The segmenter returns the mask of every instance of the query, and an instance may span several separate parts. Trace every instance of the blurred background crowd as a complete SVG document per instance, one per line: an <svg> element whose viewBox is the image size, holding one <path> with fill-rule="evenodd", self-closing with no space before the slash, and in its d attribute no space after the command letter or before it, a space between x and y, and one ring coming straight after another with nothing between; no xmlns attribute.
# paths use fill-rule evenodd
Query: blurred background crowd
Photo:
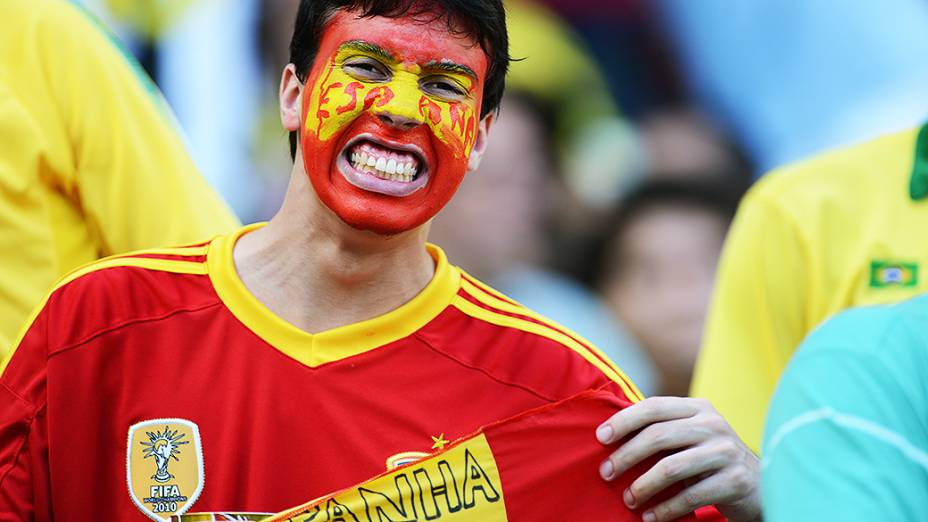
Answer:
<svg viewBox="0 0 928 522"><path fill-rule="evenodd" d="M456 264L518 300L580 333L616 360L646 394L686 395L698 350L720 250L742 193L770 168L834 147L920 124L928 115L928 68L920 66L928 52L928 5L918 0L857 2L853 11L834 1L727 0L507 0L513 63L504 102L481 171L465 180L459 194L433 224L431 240L443 247ZM290 170L287 137L278 120L277 89L287 52L298 0L80 0L120 38L162 90L176 114L195 162L245 223L268 219L282 198Z"/></svg>

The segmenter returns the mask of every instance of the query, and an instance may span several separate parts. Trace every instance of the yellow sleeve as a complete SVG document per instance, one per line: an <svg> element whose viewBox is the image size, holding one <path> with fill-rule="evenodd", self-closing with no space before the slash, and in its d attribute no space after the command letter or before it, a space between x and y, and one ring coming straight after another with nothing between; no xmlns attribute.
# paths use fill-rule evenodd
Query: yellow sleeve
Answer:
<svg viewBox="0 0 928 522"><path fill-rule="evenodd" d="M73 180L62 180L78 199L88 225L98 236L104 255L168 244L179 244L200 241L235 229L239 224L232 212L196 169L179 136L174 119L158 90L136 63L121 51L119 44L87 15L61 1L61 7L50 11L40 45L46 46L41 53L55 78L52 82L52 95L66 127L74 156Z"/></svg>
<svg viewBox="0 0 928 522"><path fill-rule="evenodd" d="M753 451L759 452L766 410L781 371L807 331L803 321L809 282L806 272L807 243L798 224L773 201L765 199L763 192L755 190L746 197L737 214L723 250L705 332L692 383L691 395L709 399Z"/></svg>

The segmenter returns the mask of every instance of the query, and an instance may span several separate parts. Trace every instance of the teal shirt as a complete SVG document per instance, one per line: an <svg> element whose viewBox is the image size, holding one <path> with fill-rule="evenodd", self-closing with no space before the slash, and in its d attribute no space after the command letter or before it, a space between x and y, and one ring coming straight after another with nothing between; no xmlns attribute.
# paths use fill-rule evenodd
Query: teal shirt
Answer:
<svg viewBox="0 0 928 522"><path fill-rule="evenodd" d="M928 520L928 296L921 296L896 305L851 309L831 319L808 336L782 376L768 414L763 444L762 483L765 521L903 521Z"/></svg>

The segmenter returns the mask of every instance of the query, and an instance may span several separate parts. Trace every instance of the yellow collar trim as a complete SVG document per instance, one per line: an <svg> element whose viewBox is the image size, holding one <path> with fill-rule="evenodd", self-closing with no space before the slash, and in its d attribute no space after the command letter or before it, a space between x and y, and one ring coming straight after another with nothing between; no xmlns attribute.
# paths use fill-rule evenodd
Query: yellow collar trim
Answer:
<svg viewBox="0 0 928 522"><path fill-rule="evenodd" d="M244 235L264 225L260 223L245 227L232 234L216 238L210 245L207 260L209 276L219 297L236 318L258 336L278 350L309 367L313 367L361 354L406 337L419 330L449 306L460 287L461 276L458 269L449 264L444 251L430 243L426 247L436 264L435 275L428 285L410 301L386 314L364 321L313 334L301 330L271 312L248 291L236 272L232 252L236 241Z"/></svg>

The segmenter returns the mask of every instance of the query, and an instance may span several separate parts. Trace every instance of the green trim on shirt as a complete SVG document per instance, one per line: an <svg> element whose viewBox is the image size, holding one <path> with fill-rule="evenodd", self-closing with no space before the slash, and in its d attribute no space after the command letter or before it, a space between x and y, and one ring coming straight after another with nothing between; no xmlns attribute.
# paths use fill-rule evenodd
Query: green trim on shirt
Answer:
<svg viewBox="0 0 928 522"><path fill-rule="evenodd" d="M913 170L910 182L910 196L913 201L917 201L928 197L928 123L919 130L916 142L915 155Z"/></svg>

